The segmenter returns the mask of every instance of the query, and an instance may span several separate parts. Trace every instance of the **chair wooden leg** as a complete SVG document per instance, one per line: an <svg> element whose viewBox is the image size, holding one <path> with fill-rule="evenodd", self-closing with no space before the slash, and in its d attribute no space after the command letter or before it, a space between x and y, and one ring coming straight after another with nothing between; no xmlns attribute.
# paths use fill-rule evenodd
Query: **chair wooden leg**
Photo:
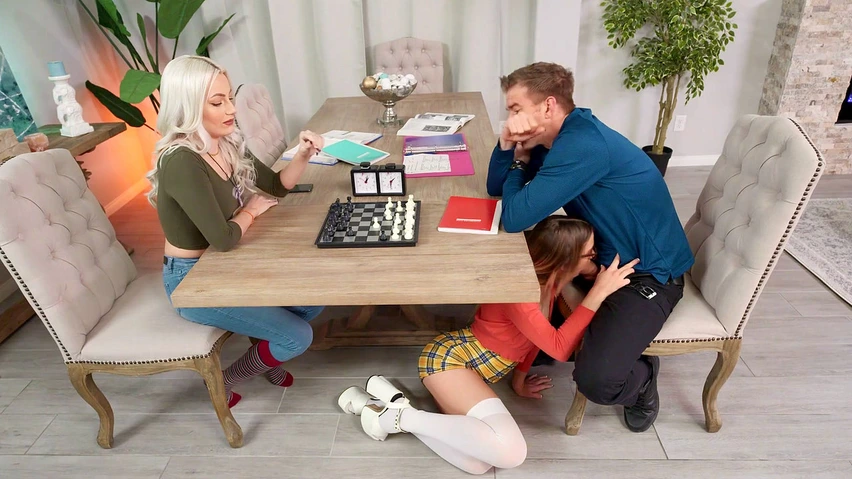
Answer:
<svg viewBox="0 0 852 479"><path fill-rule="evenodd" d="M565 420L566 434L573 436L577 435L582 424L585 412L587 402L587 398L577 389L572 404L566 416Z"/></svg>
<svg viewBox="0 0 852 479"><path fill-rule="evenodd" d="M721 417L718 412L716 402L719 391L730 376L738 362L741 345L741 340L729 340L724 343L722 351L717 353L717 359L713 367L706 380L703 392L702 399L705 415L705 424L708 432L713 433L719 431L722 425Z"/></svg>
<svg viewBox="0 0 852 479"><path fill-rule="evenodd" d="M68 364L67 367L70 380L72 384L80 396L98 413L100 424L97 440L98 444L103 448L108 449L112 448L114 437L114 416L113 411L108 401L101 391L96 385L89 370L84 365L78 364Z"/></svg>
<svg viewBox="0 0 852 479"><path fill-rule="evenodd" d="M227 403L227 399L218 351L216 351L206 358L197 359L194 361L197 370L206 383L211 400L228 442L232 448L239 448L243 446L243 433L240 426L235 420Z"/></svg>

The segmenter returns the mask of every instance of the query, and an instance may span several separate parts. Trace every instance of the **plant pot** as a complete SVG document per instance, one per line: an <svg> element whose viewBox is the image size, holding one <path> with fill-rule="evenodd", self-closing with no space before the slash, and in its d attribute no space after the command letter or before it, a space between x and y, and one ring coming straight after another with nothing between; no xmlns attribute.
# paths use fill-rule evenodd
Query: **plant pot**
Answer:
<svg viewBox="0 0 852 479"><path fill-rule="evenodd" d="M673 151L671 148L665 146L662 154L656 154L651 151L654 146L650 145L642 148L642 149L652 160L657 167L661 174L664 176L667 168L668 163L672 155Z"/></svg>

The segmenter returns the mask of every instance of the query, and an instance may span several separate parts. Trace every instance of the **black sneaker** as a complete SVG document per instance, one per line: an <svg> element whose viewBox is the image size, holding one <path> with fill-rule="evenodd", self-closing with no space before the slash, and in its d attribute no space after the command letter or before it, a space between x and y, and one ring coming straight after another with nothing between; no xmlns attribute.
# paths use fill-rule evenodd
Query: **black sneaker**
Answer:
<svg viewBox="0 0 852 479"><path fill-rule="evenodd" d="M646 384L640 390L636 403L632 406L624 406L624 418L628 429L634 432L643 432L649 429L654 422L658 415L660 406L659 397L657 386L657 378L660 366L660 361L658 357L652 356L645 356L649 363L651 370L651 376Z"/></svg>

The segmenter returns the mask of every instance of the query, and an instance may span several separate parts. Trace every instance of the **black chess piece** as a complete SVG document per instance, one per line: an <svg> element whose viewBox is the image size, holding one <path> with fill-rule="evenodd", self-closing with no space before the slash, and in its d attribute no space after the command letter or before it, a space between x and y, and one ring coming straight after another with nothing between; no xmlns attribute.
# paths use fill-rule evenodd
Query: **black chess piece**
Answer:
<svg viewBox="0 0 852 479"><path fill-rule="evenodd" d="M347 229L346 234L346 236L355 236L356 234L356 233L351 226Z"/></svg>
<svg viewBox="0 0 852 479"><path fill-rule="evenodd" d="M388 239L388 237L384 230L382 230L380 235L379 238L380 241L387 241Z"/></svg>
<svg viewBox="0 0 852 479"><path fill-rule="evenodd" d="M350 212L350 213L354 211L354 203L353 205L351 196L347 196L347 202L346 207L348 212Z"/></svg>
<svg viewBox="0 0 852 479"><path fill-rule="evenodd" d="M341 222L337 224L336 231L341 232L346 231L347 227L345 223Z"/></svg>

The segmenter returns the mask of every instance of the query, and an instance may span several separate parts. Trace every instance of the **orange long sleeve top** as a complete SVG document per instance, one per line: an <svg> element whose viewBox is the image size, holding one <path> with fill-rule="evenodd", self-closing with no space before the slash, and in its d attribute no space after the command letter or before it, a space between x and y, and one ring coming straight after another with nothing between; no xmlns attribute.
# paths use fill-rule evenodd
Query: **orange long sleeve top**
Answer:
<svg viewBox="0 0 852 479"><path fill-rule="evenodd" d="M578 346L586 328L594 317L594 312L580 305L568 318L563 325L557 329L552 326L549 320L542 312L538 303L512 303L510 304L482 304L478 310L471 328L472 332L482 345L507 359L522 363L516 368L522 372L528 372L538 352L542 350L555 359L564 362Z"/></svg>

